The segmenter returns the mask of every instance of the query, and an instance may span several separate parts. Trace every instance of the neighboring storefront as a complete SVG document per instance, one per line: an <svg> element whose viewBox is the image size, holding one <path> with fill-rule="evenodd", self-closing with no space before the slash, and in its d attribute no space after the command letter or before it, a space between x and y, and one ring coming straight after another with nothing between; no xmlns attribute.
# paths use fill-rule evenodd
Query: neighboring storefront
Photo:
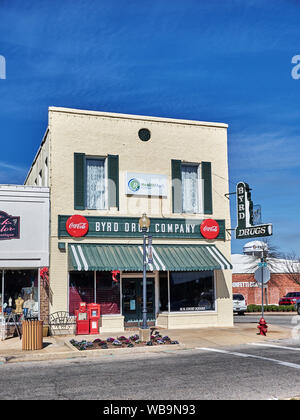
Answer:
<svg viewBox="0 0 300 420"><path fill-rule="evenodd" d="M300 292L300 277L299 262L297 267L293 268L293 264L289 260L270 258L267 263L271 273L270 279L264 288L264 303L271 305L278 305L280 299L288 293L291 292ZM261 305L262 300L261 287L257 283L254 277L254 273L258 266L257 266L259 259L250 255L236 254L232 254L232 261L233 270L232 277L232 284L233 294L242 294L246 299L247 305L254 304Z"/></svg>
<svg viewBox="0 0 300 420"><path fill-rule="evenodd" d="M63 108L49 108L49 125L39 151L27 177L26 184L31 186L46 169L51 194L50 265L50 284L52 295L49 312L66 311L72 316L81 301L101 303L101 331L121 331L125 326L138 325L142 319L143 235L137 222L144 212L150 219L149 234L152 240L152 252L147 265L147 306L149 323L168 328L232 326L232 310L230 250L230 235L226 234L230 226L229 200L224 196L228 192L227 125L223 124L76 110Z"/></svg>
<svg viewBox="0 0 300 420"><path fill-rule="evenodd" d="M49 189L44 187L38 187L7 185L0 185L0 310L1 314L15 313L21 314L25 308L29 316L41 319L46 318L48 314L48 291L47 286L41 278L49 266Z"/></svg>

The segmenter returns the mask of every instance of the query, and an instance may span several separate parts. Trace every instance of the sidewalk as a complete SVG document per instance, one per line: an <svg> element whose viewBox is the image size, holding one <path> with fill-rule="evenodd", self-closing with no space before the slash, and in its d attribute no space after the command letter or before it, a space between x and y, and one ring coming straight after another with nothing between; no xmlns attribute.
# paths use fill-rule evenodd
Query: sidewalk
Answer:
<svg viewBox="0 0 300 420"><path fill-rule="evenodd" d="M177 340L180 345L165 345L149 347L150 346L141 347L116 349L79 351L68 342L74 337L78 342L84 339L91 342L97 338L105 339L111 336L115 338L121 335L129 336L139 332L130 331L115 333L103 333L98 335L78 336L66 336L44 337L43 342L44 346L42 350L30 351L22 351L22 341L17 337L11 338L0 342L0 363L9 363L29 361L42 361L83 357L95 357L100 358L109 355L132 355L138 353L177 351L202 347L216 347L235 346L255 342L260 342L291 338L291 330L275 326L269 325L267 336L258 335L257 324L237 324L231 328L211 328L180 330L173 330L159 329L164 335L168 335L173 340Z"/></svg>

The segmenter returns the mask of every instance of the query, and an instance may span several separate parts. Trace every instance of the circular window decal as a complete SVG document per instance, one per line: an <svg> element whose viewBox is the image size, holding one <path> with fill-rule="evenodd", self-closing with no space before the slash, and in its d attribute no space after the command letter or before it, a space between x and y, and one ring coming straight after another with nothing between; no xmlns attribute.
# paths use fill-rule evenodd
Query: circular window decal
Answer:
<svg viewBox="0 0 300 420"><path fill-rule="evenodd" d="M207 219L203 221L200 226L200 230L203 237L207 239L214 239L218 237L220 230L219 225L215 220L211 219Z"/></svg>
<svg viewBox="0 0 300 420"><path fill-rule="evenodd" d="M80 215L74 215L70 217L69 217L66 223L66 229L70 236L76 237L80 237L84 236L88 232L89 226L88 222L86 218Z"/></svg>
<svg viewBox="0 0 300 420"><path fill-rule="evenodd" d="M139 137L142 141L148 141L150 139L151 135L150 131L148 129L144 128L143 128L141 129L140 129L138 133Z"/></svg>
<svg viewBox="0 0 300 420"><path fill-rule="evenodd" d="M137 192L140 188L140 182L135 178L133 178L129 180L128 185L129 189L134 192Z"/></svg>

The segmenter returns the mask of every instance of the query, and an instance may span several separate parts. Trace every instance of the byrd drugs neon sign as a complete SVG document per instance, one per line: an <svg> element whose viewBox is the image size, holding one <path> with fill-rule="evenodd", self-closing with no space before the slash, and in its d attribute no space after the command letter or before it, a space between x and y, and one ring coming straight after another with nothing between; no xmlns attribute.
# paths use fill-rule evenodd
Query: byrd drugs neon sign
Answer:
<svg viewBox="0 0 300 420"><path fill-rule="evenodd" d="M243 182L239 182L236 187L237 205L237 220L236 235L236 239L246 239L251 238L271 236L272 234L272 224L253 225L253 203L251 199L251 195L249 185Z"/></svg>

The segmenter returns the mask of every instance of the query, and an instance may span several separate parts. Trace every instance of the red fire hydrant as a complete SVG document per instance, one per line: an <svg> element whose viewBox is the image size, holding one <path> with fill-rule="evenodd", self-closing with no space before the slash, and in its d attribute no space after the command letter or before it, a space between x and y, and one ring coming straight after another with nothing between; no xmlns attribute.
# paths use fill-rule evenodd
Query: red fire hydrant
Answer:
<svg viewBox="0 0 300 420"><path fill-rule="evenodd" d="M264 318L261 318L257 327L260 331L258 334L266 336L267 331L268 327Z"/></svg>

